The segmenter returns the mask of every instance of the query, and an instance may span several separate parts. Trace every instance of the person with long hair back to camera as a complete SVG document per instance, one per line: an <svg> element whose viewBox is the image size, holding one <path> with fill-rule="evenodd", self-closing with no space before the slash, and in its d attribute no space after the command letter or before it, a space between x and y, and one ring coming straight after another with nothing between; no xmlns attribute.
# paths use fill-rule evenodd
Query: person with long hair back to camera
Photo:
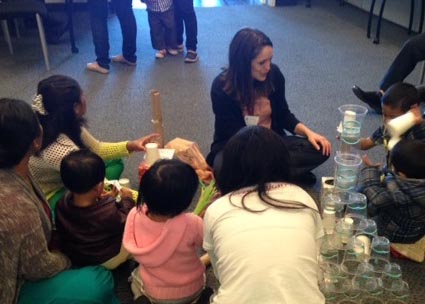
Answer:
<svg viewBox="0 0 425 304"><path fill-rule="evenodd" d="M323 236L321 218L314 200L302 188L288 182L290 175L289 152L281 136L267 128L256 126L244 127L228 141L222 153L222 166L216 177L217 185L223 196L209 206L204 217L204 236L203 247L207 252L220 285L211 303L215 304L228 303L248 304L267 303L297 303L322 304L326 301L318 286L318 239Z"/></svg>
<svg viewBox="0 0 425 304"><path fill-rule="evenodd" d="M278 66L272 64L273 50L273 45L270 39L261 31L249 28L244 28L237 32L230 43L229 52L229 62L227 68L215 78L212 85L211 92L212 107L215 117L214 137L210 152L206 161L218 171L221 161L221 150L232 135L245 126L250 125L258 125L271 129L281 136L287 145L291 160L291 180L311 185L317 180L311 171L328 159L331 152L331 144L325 137L313 131L298 120L290 110L285 95L285 79ZM287 131L298 136L287 136Z"/></svg>

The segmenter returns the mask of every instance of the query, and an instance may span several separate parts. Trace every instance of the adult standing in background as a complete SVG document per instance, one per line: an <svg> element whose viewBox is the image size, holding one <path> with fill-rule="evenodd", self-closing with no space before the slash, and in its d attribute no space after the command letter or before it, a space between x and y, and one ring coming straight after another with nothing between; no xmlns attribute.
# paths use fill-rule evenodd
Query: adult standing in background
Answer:
<svg viewBox="0 0 425 304"><path fill-rule="evenodd" d="M247 125L259 125L273 130L283 138L288 148L291 159L291 180L308 184L315 184L316 178L311 171L328 159L331 151L331 144L325 137L313 131L298 120L290 110L285 97L285 79L278 66L271 63L273 55L273 46L271 40L261 31L249 28L244 28L237 32L230 45L229 52L229 66L214 79L211 90L212 107L215 117L215 124L214 137L210 152L207 158L207 162L216 169L220 168L221 151L230 137ZM287 136L286 130L299 136Z"/></svg>
<svg viewBox="0 0 425 304"><path fill-rule="evenodd" d="M355 85L352 89L354 94L362 101L365 103L378 113L382 113L381 104L381 98L390 86L398 82L403 82L406 77L415 69L417 63L425 60L425 32L409 39L404 45L388 69L380 83L378 91L364 91L359 87ZM421 86L417 88L420 96L423 97L425 93L425 87Z"/></svg>
<svg viewBox="0 0 425 304"><path fill-rule="evenodd" d="M194 8L193 0L174 0L174 5L176 25L177 39L178 48L180 51L184 51L183 36L184 31L186 35L186 50L187 50L184 61L186 63L194 63L198 61L199 57L197 51L197 35L198 31L197 24L197 19Z"/></svg>
<svg viewBox="0 0 425 304"><path fill-rule="evenodd" d="M107 22L108 12L108 0L88 0L89 11L92 34L96 57L96 61L87 64L87 69L96 72L103 74L108 74L111 60L109 56L109 39ZM136 53L136 41L137 29L136 22L132 6L132 0L112 0L112 4L114 8L120 24L123 39L122 48L122 54L112 57L112 61L132 66L136 65L137 58Z"/></svg>

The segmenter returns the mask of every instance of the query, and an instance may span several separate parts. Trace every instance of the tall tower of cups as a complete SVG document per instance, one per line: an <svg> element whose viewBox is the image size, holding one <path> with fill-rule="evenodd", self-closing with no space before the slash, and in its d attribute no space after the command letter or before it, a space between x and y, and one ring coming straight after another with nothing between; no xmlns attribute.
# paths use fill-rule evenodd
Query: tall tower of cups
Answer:
<svg viewBox="0 0 425 304"><path fill-rule="evenodd" d="M341 120L338 127L338 131L340 139L340 149L336 152L336 156L334 157L335 165L335 174L334 185L336 189L344 191L353 190L356 186L359 172L362 161L357 148L359 142L361 138L361 129L363 121L368 111L366 107L360 105L350 104L343 105L338 108L341 116Z"/></svg>
<svg viewBox="0 0 425 304"><path fill-rule="evenodd" d="M344 218L347 204L354 203L352 198L358 197L347 193L354 191L357 185L358 178L362 160L357 148L361 138L361 129L363 121L367 113L367 108L359 105L351 104L339 106L340 120L337 130L340 141L340 146L334 157L334 164L335 168L333 182L333 187L325 190L323 184L321 203L324 224L326 233L333 233L337 221ZM348 225L352 225L355 223L348 220ZM366 208L366 203L363 204L361 208Z"/></svg>

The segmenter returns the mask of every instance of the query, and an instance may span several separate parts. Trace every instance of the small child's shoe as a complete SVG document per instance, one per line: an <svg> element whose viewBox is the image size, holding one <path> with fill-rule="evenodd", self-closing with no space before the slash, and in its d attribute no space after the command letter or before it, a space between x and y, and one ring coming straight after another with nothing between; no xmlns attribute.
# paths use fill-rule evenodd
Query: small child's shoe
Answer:
<svg viewBox="0 0 425 304"><path fill-rule="evenodd" d="M155 55L155 56L157 59L161 59L165 57L167 53L167 50L163 49L158 51L157 51Z"/></svg>
<svg viewBox="0 0 425 304"><path fill-rule="evenodd" d="M180 53L184 51L184 45L182 44L178 45L177 46L178 53L179 51Z"/></svg>
<svg viewBox="0 0 425 304"><path fill-rule="evenodd" d="M167 49L167 51L170 55L174 56L178 55L179 51L178 53L178 50L174 49L169 49L171 48Z"/></svg>
<svg viewBox="0 0 425 304"><path fill-rule="evenodd" d="M99 65L98 62L91 62L86 65L86 67L88 70L102 74L107 74L109 73L109 69L104 68Z"/></svg>
<svg viewBox="0 0 425 304"><path fill-rule="evenodd" d="M136 62L132 62L128 60L121 54L119 55L113 56L111 59L112 62L124 64L131 66L135 66L136 64Z"/></svg>

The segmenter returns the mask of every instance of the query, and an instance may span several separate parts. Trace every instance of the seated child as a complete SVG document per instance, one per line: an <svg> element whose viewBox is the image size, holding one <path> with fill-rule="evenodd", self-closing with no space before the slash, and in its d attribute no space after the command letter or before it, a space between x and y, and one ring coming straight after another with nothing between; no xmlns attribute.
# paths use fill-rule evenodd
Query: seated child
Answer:
<svg viewBox="0 0 425 304"><path fill-rule="evenodd" d="M425 140L425 124L423 121L420 111L419 104L420 102L417 90L413 85L406 83L396 83L387 90L381 99L382 106L383 120L384 124L375 131L371 137L360 139L360 150L367 150L375 146L383 144L386 145L389 137L385 129L385 124L390 120L400 116L410 111L412 111L416 119L416 125L405 133L403 137L405 138Z"/></svg>
<svg viewBox="0 0 425 304"><path fill-rule="evenodd" d="M205 267L199 258L198 251L202 248L203 236L203 223L200 217L193 214L184 212L190 205L198 186L198 177L192 167L178 160L163 160L156 161L141 178L137 206L130 211L126 225L123 240L124 247L141 265L132 272L132 290L136 298L143 297L138 300L142 303L191 303L197 300L203 293L205 282Z"/></svg>
<svg viewBox="0 0 425 304"><path fill-rule="evenodd" d="M65 187L70 191L57 205L57 228L64 253L70 258L73 264L77 266L98 265L110 260L120 253L125 222L128 214L135 204L129 189L121 189L120 200L104 192L105 164L99 156L89 150L83 149L69 153L61 162L60 173Z"/></svg>
<svg viewBox="0 0 425 304"><path fill-rule="evenodd" d="M403 139L395 145L390 154L390 161L392 165L392 172L387 173L383 181L380 180L381 174L379 167L374 166L366 167L361 171L360 186L359 190L367 196L368 200L368 214L376 220L378 228L378 234L387 237L391 242L402 243L413 243L422 238L425 234L425 143L418 140Z"/></svg>

